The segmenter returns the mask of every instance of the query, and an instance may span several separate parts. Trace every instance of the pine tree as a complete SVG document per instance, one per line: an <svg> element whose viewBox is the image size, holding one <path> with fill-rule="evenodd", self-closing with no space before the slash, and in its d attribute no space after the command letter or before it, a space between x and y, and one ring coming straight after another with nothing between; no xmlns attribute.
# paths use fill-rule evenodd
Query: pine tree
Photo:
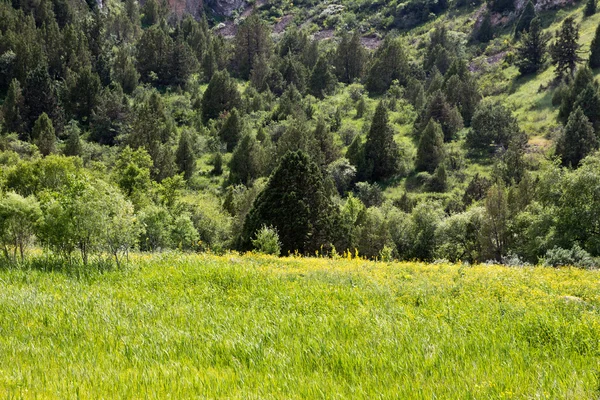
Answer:
<svg viewBox="0 0 600 400"><path fill-rule="evenodd" d="M517 40L524 31L529 32L531 22L536 16L535 8L533 2L529 0L526 5L516 25L514 35Z"/></svg>
<svg viewBox="0 0 600 400"><path fill-rule="evenodd" d="M66 128L66 132L68 135L64 150L64 155L69 156L80 156L82 152L82 145L80 137L80 130L78 126L76 121L71 120Z"/></svg>
<svg viewBox="0 0 600 400"><path fill-rule="evenodd" d="M3 127L3 133L16 133L21 134L24 132L24 128L22 114L24 106L24 100L19 81L15 79L13 79L10 84L5 100L2 106L2 114L4 122Z"/></svg>
<svg viewBox="0 0 600 400"><path fill-rule="evenodd" d="M195 156L189 132L183 132L180 137L176 154L176 163L179 169L179 171L184 173L184 179L189 180L194 172L195 166Z"/></svg>
<svg viewBox="0 0 600 400"><path fill-rule="evenodd" d="M50 119L46 113L42 113L35 123L32 133L33 138L40 151L43 156L47 156L51 154L56 152L56 137L54 128Z"/></svg>
<svg viewBox="0 0 600 400"><path fill-rule="evenodd" d="M238 73L241 78L247 80L253 68L256 57L261 57L268 58L271 51L272 44L269 29L266 23L255 13L249 17L239 26L234 43L234 61Z"/></svg>
<svg viewBox="0 0 600 400"><path fill-rule="evenodd" d="M565 92L561 94L562 99L561 100L557 119L564 125L566 125L570 115L574 109L574 104L577 100L579 95L589 86L595 86L593 73L588 67L578 68L575 78ZM557 91L561 89L560 86Z"/></svg>
<svg viewBox="0 0 600 400"><path fill-rule="evenodd" d="M579 34L579 27L576 25L573 17L567 17L564 21L560 29L556 34L556 39L551 48L551 52L553 63L555 66L555 73L557 78L561 78L568 74L569 76L573 76L576 66L581 60L579 54L580 45L578 44Z"/></svg>
<svg viewBox="0 0 600 400"><path fill-rule="evenodd" d="M235 149L229 163L229 168L230 172L229 179L229 184L243 184L248 186L256 179L264 175L266 164L266 154L260 143L250 134L246 134L240 141L238 145Z"/></svg>
<svg viewBox="0 0 600 400"><path fill-rule="evenodd" d="M219 132L219 136L222 142L226 143L227 151L230 152L236 147L238 142L242 135L243 126L241 118L239 113L237 109L233 109L230 113L227 119Z"/></svg>
<svg viewBox="0 0 600 400"><path fill-rule="evenodd" d="M444 140L447 142L453 140L456 134L463 126L462 116L458 111L456 107L453 107L448 103L444 94L441 90L437 90L430 98L421 118L422 123L421 124L423 130L426 123L428 123L431 118L440 124L444 135Z"/></svg>
<svg viewBox="0 0 600 400"><path fill-rule="evenodd" d="M337 76L340 81L344 83L350 84L356 79L360 79L363 73L366 56L365 51L361 43L359 34L356 30L351 37L344 32L338 45L334 58L334 64Z"/></svg>
<svg viewBox="0 0 600 400"><path fill-rule="evenodd" d="M406 84L408 76L408 64L406 55L403 46L399 39L392 39L391 36L387 36L383 43L376 51L373 57L373 61L369 70L366 80L366 87L369 92L373 94L383 94L388 90L394 80L398 80L400 84Z"/></svg>
<svg viewBox="0 0 600 400"><path fill-rule="evenodd" d="M347 149L345 156L349 161L356 169L356 179L359 181L363 181L369 178L366 176L367 170L367 166L365 157L364 144L360 135L356 135Z"/></svg>
<svg viewBox="0 0 600 400"><path fill-rule="evenodd" d="M594 15L596 12L596 6L597 8L596 0L587 0L585 9L584 10L584 16L588 17Z"/></svg>
<svg viewBox="0 0 600 400"><path fill-rule="evenodd" d="M490 41L493 37L493 30L490 13L489 12L485 14L483 19L476 34L476 39L480 42L485 43Z"/></svg>
<svg viewBox="0 0 600 400"><path fill-rule="evenodd" d="M377 181L391 177L398 172L399 152L398 147L393 136L393 131L388 122L387 110L383 101L380 101L373 118L370 130L369 130L365 144L365 158L367 165L366 177L367 175L370 181Z"/></svg>
<svg viewBox="0 0 600 400"><path fill-rule="evenodd" d="M581 108L585 116L586 116L596 132L600 133L600 96L597 87L594 83L589 83L578 95L576 100L573 105L573 109Z"/></svg>
<svg viewBox="0 0 600 400"><path fill-rule="evenodd" d="M241 97L236 83L229 75L226 71L220 71L214 74L202 98L202 113L205 123L209 120L218 118L222 112L231 110L241 105Z"/></svg>
<svg viewBox="0 0 600 400"><path fill-rule="evenodd" d="M566 126L564 132L558 140L556 146L556 153L561 157L563 165L576 168L584 157L591 153L598 148L598 142L591 124L581 108L577 108L570 115Z"/></svg>
<svg viewBox="0 0 600 400"><path fill-rule="evenodd" d="M27 129L32 129L35 123L42 113L46 113L48 117L52 119L56 125L60 127L62 120L62 112L59 107L57 91L53 81L51 79L45 66L41 65L28 74L23 90L24 106L25 110L24 117L24 121Z"/></svg>
<svg viewBox="0 0 600 400"><path fill-rule="evenodd" d="M211 169L211 174L215 176L219 176L223 174L223 158L221 154L222 153L217 152L213 157L211 161L213 166L212 171Z"/></svg>
<svg viewBox="0 0 600 400"><path fill-rule="evenodd" d="M243 228L240 242L242 250L249 250L251 246L251 240L259 228L264 225L271 226L278 231L283 254L293 253L297 251L301 254L312 254L316 251L322 251L323 247L332 243L333 220L335 216L333 204L326 194L323 177L317 165L302 151L287 153L283 158L271 176L266 187L254 202L253 206L246 218Z"/></svg>
<svg viewBox="0 0 600 400"><path fill-rule="evenodd" d="M528 32L524 32L521 36L520 42L517 48L517 57L516 64L521 74L524 75L535 73L541 69L546 61L547 45L549 38L546 34L542 32L541 23L540 19L536 17L531 22L530 27Z"/></svg>
<svg viewBox="0 0 600 400"><path fill-rule="evenodd" d="M420 137L415 164L416 171L426 171L431 173L437 169L444 157L444 136L440 125L430 118L426 127Z"/></svg>
<svg viewBox="0 0 600 400"><path fill-rule="evenodd" d="M321 99L326 95L331 94L331 93L335 87L336 79L332 72L328 61L325 56L321 56L313 69L309 81L309 91L314 96Z"/></svg>
<svg viewBox="0 0 600 400"><path fill-rule="evenodd" d="M594 39L592 40L590 48L589 67L593 69L600 67L600 23L596 29Z"/></svg>
<svg viewBox="0 0 600 400"><path fill-rule="evenodd" d="M184 39L182 29L178 27L172 49L169 72L169 83L172 85L184 85L192 74L197 70L199 65L192 49Z"/></svg>

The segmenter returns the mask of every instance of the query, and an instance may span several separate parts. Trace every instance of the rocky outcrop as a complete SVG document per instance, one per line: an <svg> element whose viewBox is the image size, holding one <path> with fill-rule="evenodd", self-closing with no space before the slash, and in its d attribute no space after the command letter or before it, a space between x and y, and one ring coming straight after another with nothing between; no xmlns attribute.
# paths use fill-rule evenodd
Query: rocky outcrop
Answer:
<svg viewBox="0 0 600 400"><path fill-rule="evenodd" d="M207 0L207 5L215 14L223 16L232 16L233 12L241 8L246 6L247 2L244 0Z"/></svg>

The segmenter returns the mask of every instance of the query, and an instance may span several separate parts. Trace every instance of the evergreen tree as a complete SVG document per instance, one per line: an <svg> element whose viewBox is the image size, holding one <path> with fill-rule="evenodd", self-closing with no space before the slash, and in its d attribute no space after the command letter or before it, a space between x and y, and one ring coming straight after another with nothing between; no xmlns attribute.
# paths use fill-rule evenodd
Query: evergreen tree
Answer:
<svg viewBox="0 0 600 400"><path fill-rule="evenodd" d="M110 88L106 88L99 94L97 105L92 114L90 126L90 140L106 145L112 145L116 144L117 138L124 133L129 128L130 114L129 99L125 96L121 88L118 84Z"/></svg>
<svg viewBox="0 0 600 400"><path fill-rule="evenodd" d="M585 9L584 10L584 16L588 17L594 15L596 12L596 6L597 8L596 0L587 0Z"/></svg>
<svg viewBox="0 0 600 400"><path fill-rule="evenodd" d="M479 42L486 43L490 41L493 37L493 30L490 13L489 12L485 14L483 19L478 29L476 34L476 38Z"/></svg>
<svg viewBox="0 0 600 400"><path fill-rule="evenodd" d="M345 156L349 161L356 169L356 179L359 181L363 181L369 178L365 175L367 174L367 167L364 148L365 147L360 135L356 135L347 149Z"/></svg>
<svg viewBox="0 0 600 400"><path fill-rule="evenodd" d="M555 73L557 78L561 78L568 74L569 76L573 76L576 66L581 60L579 54L580 45L578 44L579 34L579 26L575 23L574 18L570 16L565 19L560 29L556 34L556 39L551 48L551 52L553 63L555 66Z"/></svg>
<svg viewBox="0 0 600 400"><path fill-rule="evenodd" d="M421 124L423 130L431 118L440 124L444 135L444 140L447 142L453 140L459 130L463 128L463 123L461 115L455 107L453 107L448 103L444 94L441 90L437 90L431 97L424 111L424 114L421 118L422 123Z"/></svg>
<svg viewBox="0 0 600 400"><path fill-rule="evenodd" d="M195 156L192 143L189 132L183 132L180 137L176 154L176 163L181 173L182 171L184 175L184 179L189 180L194 172L195 166Z"/></svg>
<svg viewBox="0 0 600 400"><path fill-rule="evenodd" d="M253 68L256 57L261 57L268 58L270 54L272 46L270 32L266 23L260 19L259 15L255 13L249 17L239 26L234 43L234 62L238 73L241 78L247 80Z"/></svg>
<svg viewBox="0 0 600 400"><path fill-rule="evenodd" d="M101 90L101 83L98 75L91 70L91 67L85 67L75 79L69 80L68 87L68 98L65 102L65 112L68 118L73 118L87 125L98 102L98 98Z"/></svg>
<svg viewBox="0 0 600 400"><path fill-rule="evenodd" d="M169 83L173 42L161 27L155 25L146 30L136 45L137 51L138 68L142 81L150 83L165 85Z"/></svg>
<svg viewBox="0 0 600 400"><path fill-rule="evenodd" d="M322 157L321 163L320 165L324 167L339 158L339 152L337 146L336 148L334 137L331 130L328 126L323 119L319 119L315 128L314 133L314 138L318 143Z"/></svg>
<svg viewBox="0 0 600 400"><path fill-rule="evenodd" d="M355 31L352 36L350 36L344 32L338 45L334 58L334 64L337 77L341 82L349 84L355 80L361 78L363 73L366 56L365 51L361 43L358 31Z"/></svg>
<svg viewBox="0 0 600 400"><path fill-rule="evenodd" d="M243 126L241 118L239 113L237 109L233 109L230 113L227 119L219 132L220 140L226 144L227 151L230 152L237 146L238 142L242 135Z"/></svg>
<svg viewBox="0 0 600 400"><path fill-rule="evenodd" d="M536 16L535 8L533 2L529 0L528 1L516 25L514 35L517 40L523 32L529 32L530 26L531 23Z"/></svg>
<svg viewBox="0 0 600 400"><path fill-rule="evenodd" d="M372 181L377 181L391 177L398 172L399 156L399 150L393 136L393 131L388 122L387 110L383 101L380 101L373 118L370 130L369 130L365 144L365 158L367 166L366 176Z"/></svg>
<svg viewBox="0 0 600 400"><path fill-rule="evenodd" d="M222 175L223 171L223 158L220 152L217 152L213 157L211 161L213 166L212 171L211 169L211 174L215 176L219 176Z"/></svg>
<svg viewBox="0 0 600 400"><path fill-rule="evenodd" d="M57 126L62 122L62 113L59 107L57 91L53 81L51 79L45 66L41 65L29 73L24 85L23 92L25 111L24 119L28 129L31 129L42 113L46 113L48 117L52 119Z"/></svg>
<svg viewBox="0 0 600 400"><path fill-rule="evenodd" d="M600 96L597 87L594 83L591 83L586 86L584 90L579 93L576 100L573 105L573 109L581 108L584 114L592 125L597 133L600 133Z"/></svg>
<svg viewBox="0 0 600 400"><path fill-rule="evenodd" d="M528 32L524 32L521 36L520 42L517 48L517 57L516 64L521 74L524 75L535 73L541 69L546 61L547 43L549 39L548 35L542 32L541 23L540 19L536 17L531 22Z"/></svg>
<svg viewBox="0 0 600 400"><path fill-rule="evenodd" d="M32 133L34 140L40 151L43 156L47 156L51 154L56 152L56 137L54 128L50 119L46 113L42 113L35 123Z"/></svg>
<svg viewBox="0 0 600 400"><path fill-rule="evenodd" d="M154 25L158 23L160 19L160 8L157 0L146 0L142 8L142 24L147 27Z"/></svg>
<svg viewBox="0 0 600 400"><path fill-rule="evenodd" d="M214 74L202 98L202 113L205 123L209 120L218 118L222 112L231 110L241 105L241 97L236 83L229 75L226 71L220 71Z"/></svg>
<svg viewBox="0 0 600 400"><path fill-rule="evenodd" d="M373 57L373 60L366 79L366 87L369 92L373 94L383 94L388 90L394 80L398 80L400 84L406 84L408 75L408 64L406 55L402 45L399 39L392 39L391 36L387 36L383 43L376 51Z"/></svg>
<svg viewBox="0 0 600 400"><path fill-rule="evenodd" d="M169 83L172 85L184 85L193 72L198 69L198 61L196 58L192 49L184 39L182 30L178 27L176 34L176 36L171 54L171 59L169 71Z"/></svg>
<svg viewBox="0 0 600 400"><path fill-rule="evenodd" d="M325 57L321 55L312 71L309 82L309 91L314 96L321 99L332 92L335 87L336 79L334 75L331 71L331 68L328 61Z"/></svg>
<svg viewBox="0 0 600 400"><path fill-rule="evenodd" d="M595 86L593 73L587 66L582 68L578 69L574 79L570 85L566 90L563 88L564 92L559 94L561 98L558 116L558 120L564 125L566 125L569 117L574 109L574 105L581 93L584 92L587 87L591 86ZM561 90L561 86L557 91Z"/></svg>
<svg viewBox="0 0 600 400"><path fill-rule="evenodd" d="M248 186L256 179L264 175L266 164L266 154L260 143L250 134L245 134L235 149L229 163L230 173L229 178L229 184L243 184Z"/></svg>
<svg viewBox="0 0 600 400"><path fill-rule="evenodd" d="M444 156L444 136L440 125L434 120L430 119L420 137L415 164L416 171L426 171L431 173L435 171L443 160Z"/></svg>
<svg viewBox="0 0 600 400"><path fill-rule="evenodd" d="M594 39L592 40L590 48L589 67L593 69L600 67L600 23L596 29Z"/></svg>
<svg viewBox="0 0 600 400"><path fill-rule="evenodd" d="M2 106L3 126L3 133L13 133L23 134L24 128L22 114L24 107L24 100L19 81L15 79L13 79L10 84L6 97Z"/></svg>
<svg viewBox="0 0 600 400"><path fill-rule="evenodd" d="M66 132L68 135L64 150L64 155L69 156L80 156L82 152L82 145L80 135L80 130L75 120L71 120L66 128Z"/></svg>
<svg viewBox="0 0 600 400"><path fill-rule="evenodd" d="M581 160L598 148L598 141L596 137L592 126L582 109L578 107L570 115L566 126L564 132L558 140L556 146L556 152L561 158L563 165L575 168L578 166Z"/></svg>
<svg viewBox="0 0 600 400"><path fill-rule="evenodd" d="M249 250L251 246L251 240L261 226L265 225L274 227L279 234L283 254L293 253L297 251L301 254L312 254L316 251L322 251L323 247L332 244L332 238L333 221L335 217L333 204L326 194L323 177L317 165L302 151L287 153L271 176L265 189L260 193L246 219L244 224L240 241L242 249Z"/></svg>

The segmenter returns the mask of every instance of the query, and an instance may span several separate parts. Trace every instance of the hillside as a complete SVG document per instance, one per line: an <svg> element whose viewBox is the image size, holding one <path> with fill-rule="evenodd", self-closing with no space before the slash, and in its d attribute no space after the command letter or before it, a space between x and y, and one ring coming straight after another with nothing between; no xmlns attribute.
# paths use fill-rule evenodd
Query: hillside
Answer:
<svg viewBox="0 0 600 400"><path fill-rule="evenodd" d="M440 261L479 263L490 261L512 265L578 266L591 269L599 265L600 189L600 94L596 78L600 62L600 17L592 3L492 0L481 2L412 0L401 3L346 0L335 3L259 1L160 2L130 0L80 3L58 0L0 2L0 238L4 263L25 265L32 249L40 249L63 264L91 268L109 263L119 267L129 250L198 252L255 251L280 255L359 255L368 259Z"/></svg>
<svg viewBox="0 0 600 400"><path fill-rule="evenodd" d="M469 398L517 399L530 398L588 399L598 397L599 317L598 273L573 269L520 268L409 263L377 263L358 260L302 259L228 255L222 257L167 255L149 257L135 255L133 268L76 278L76 274L30 270L0 270L0 396L10 398L162 398L166 397L241 398L370 398L379 397L464 399Z"/></svg>

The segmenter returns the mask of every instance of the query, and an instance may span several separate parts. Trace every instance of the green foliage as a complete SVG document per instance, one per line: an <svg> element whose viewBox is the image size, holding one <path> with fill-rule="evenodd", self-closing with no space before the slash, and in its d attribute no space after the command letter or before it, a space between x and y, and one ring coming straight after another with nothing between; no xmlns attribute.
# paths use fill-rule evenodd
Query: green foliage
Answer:
<svg viewBox="0 0 600 400"><path fill-rule="evenodd" d="M439 124L433 120L430 119L422 134L421 132L415 164L416 171L423 171L434 172L438 167L444 158L444 138L442 130Z"/></svg>
<svg viewBox="0 0 600 400"><path fill-rule="evenodd" d="M596 13L596 9L597 5L595 0L587 0L586 3L586 5L584 11L584 16L588 17L593 15Z"/></svg>
<svg viewBox="0 0 600 400"><path fill-rule="evenodd" d="M519 132L519 128L517 120L508 109L499 103L488 101L483 101L478 107L473 117L471 128L466 137L466 144L471 150L478 151L493 151L496 146L507 148L512 137Z"/></svg>
<svg viewBox="0 0 600 400"><path fill-rule="evenodd" d="M205 122L211 119L216 119L225 111L230 111L241 106L241 97L235 82L226 71L221 71L214 74L202 98L202 114Z"/></svg>
<svg viewBox="0 0 600 400"><path fill-rule="evenodd" d="M252 244L256 250L260 253L277 256L279 256L281 252L281 243L276 229L263 225L256 233L255 239L252 239Z"/></svg>
<svg viewBox="0 0 600 400"><path fill-rule="evenodd" d="M320 56L311 73L308 85L309 91L312 95L318 98L324 98L325 95L331 94L335 87L336 80L335 76L331 70L331 67L328 60L324 56Z"/></svg>
<svg viewBox="0 0 600 400"><path fill-rule="evenodd" d="M577 65L581 60L579 53L581 46L578 42L579 38L579 27L575 22L573 17L567 17L563 22L559 31L556 32L556 37L555 41L551 46L550 51L555 69L555 75L559 78L566 76L573 76Z"/></svg>
<svg viewBox="0 0 600 400"><path fill-rule="evenodd" d="M536 14L534 4L531 0L528 0L516 24L515 29L514 35L517 40L523 32L530 32L530 25L532 21L536 18Z"/></svg>
<svg viewBox="0 0 600 400"><path fill-rule="evenodd" d="M596 29L595 34L590 46L590 54L588 64L590 68L594 69L600 67L600 24Z"/></svg>
<svg viewBox="0 0 600 400"><path fill-rule="evenodd" d="M258 141L251 134L245 134L235 149L229 163L229 168L230 172L229 179L229 183L234 184L239 184L250 185L256 179L264 175L266 170L267 162L267 155L264 149Z"/></svg>
<svg viewBox="0 0 600 400"><path fill-rule="evenodd" d="M52 122L46 113L42 113L35 123L32 132L32 136L40 151L43 156L47 156L51 154L56 152L56 137L54 129Z"/></svg>
<svg viewBox="0 0 600 400"><path fill-rule="evenodd" d="M4 256L9 260L17 262L17 251L21 261L24 261L26 247L33 243L34 236L43 218L39 203L35 197L31 196L27 197L23 197L18 194L13 192L3 195L0 199L0 240L2 243Z"/></svg>
<svg viewBox="0 0 600 400"><path fill-rule="evenodd" d="M229 114L219 133L220 140L225 143L227 151L230 152L236 147L243 133L243 126L241 118L239 112L234 108Z"/></svg>
<svg viewBox="0 0 600 400"><path fill-rule="evenodd" d="M398 80L401 84L405 84L408 79L407 75L408 67L407 57L402 43L400 39L394 39L390 36L387 36L383 44L376 50L366 78L366 88L372 94L382 94L389 89L393 81Z"/></svg>
<svg viewBox="0 0 600 400"><path fill-rule="evenodd" d="M493 37L493 29L491 21L491 16L489 12L484 15L483 19L478 28L475 35L476 39L480 42L485 43L489 42Z"/></svg>
<svg viewBox="0 0 600 400"><path fill-rule="evenodd" d="M598 148L598 141L594 131L593 127L579 106L571 114L565 127L564 132L559 138L556 145L556 152L561 158L562 164L566 166L577 167L583 158Z"/></svg>
<svg viewBox="0 0 600 400"><path fill-rule="evenodd" d="M66 129L67 139L63 152L67 156L80 156L82 153L82 144L80 136L81 131L77 125L76 121L71 120Z"/></svg>
<svg viewBox="0 0 600 400"><path fill-rule="evenodd" d="M540 18L534 18L531 23L527 32L523 32L520 38L519 46L517 48L517 57L516 64L519 69L519 72L523 75L535 73L542 69L546 60L547 44L549 37L542 31Z"/></svg>
<svg viewBox="0 0 600 400"><path fill-rule="evenodd" d="M381 101L376 110L366 140L364 147L365 167L364 175L371 181L377 181L389 178L399 172L399 159L400 155L398 147L394 139L392 129L388 122L388 112L383 101Z"/></svg>
<svg viewBox="0 0 600 400"><path fill-rule="evenodd" d="M241 244L244 249L250 249L251 239L262 225L267 225L277 229L282 245L281 249L284 254L298 252L302 254L309 254L328 246L332 243L332 222L335 217L333 205L326 195L322 176L316 164L302 151L287 153L271 176L267 185L255 201L252 209L247 216L243 227Z"/></svg>
<svg viewBox="0 0 600 400"><path fill-rule="evenodd" d="M272 48L272 41L270 35L270 30L265 22L261 20L257 13L253 13L250 17L246 18L238 28L234 41L234 55L233 57L236 69L240 77L246 80L249 79L251 71L254 69L255 60L268 59Z"/></svg>
<svg viewBox="0 0 600 400"><path fill-rule="evenodd" d="M360 36L357 30L351 36L345 32L343 33L336 49L335 57L333 61L335 68L336 75L340 81L349 84L362 77L364 71L366 60L366 53L360 41Z"/></svg>
<svg viewBox="0 0 600 400"><path fill-rule="evenodd" d="M179 140L178 147L176 153L176 162L180 172L183 172L184 179L189 180L194 172L195 168L196 158L192 144L192 140L189 133L187 131L182 133Z"/></svg>
<svg viewBox="0 0 600 400"><path fill-rule="evenodd" d="M22 114L24 110L24 99L19 81L14 78L11 82L1 110L2 114L3 123L2 127L3 133L13 133L24 134L24 123Z"/></svg>

